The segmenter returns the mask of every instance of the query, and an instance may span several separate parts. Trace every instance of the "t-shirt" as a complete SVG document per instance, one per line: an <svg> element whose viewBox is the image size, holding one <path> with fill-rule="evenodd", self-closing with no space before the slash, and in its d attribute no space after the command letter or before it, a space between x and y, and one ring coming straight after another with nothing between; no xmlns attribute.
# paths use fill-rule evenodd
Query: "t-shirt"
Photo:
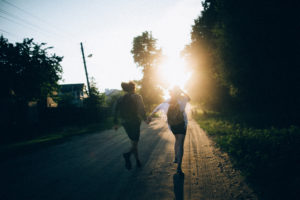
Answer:
<svg viewBox="0 0 300 200"><path fill-rule="evenodd" d="M134 93L129 93L125 95L129 95L130 95L132 99L135 103L136 105L136 109L137 117L138 117L143 120L146 120L146 115L145 108L142 97L141 95ZM114 106L113 112L114 118L114 122L117 123L118 121L119 114L120 110L120 105L122 101L125 96L124 94L124 96L120 97L116 102ZM126 119L121 119L122 121L126 121Z"/></svg>

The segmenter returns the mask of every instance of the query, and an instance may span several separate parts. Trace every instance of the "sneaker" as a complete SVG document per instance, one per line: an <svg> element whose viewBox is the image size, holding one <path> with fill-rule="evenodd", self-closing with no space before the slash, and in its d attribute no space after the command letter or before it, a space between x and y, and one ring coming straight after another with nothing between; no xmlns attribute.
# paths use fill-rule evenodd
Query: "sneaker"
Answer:
<svg viewBox="0 0 300 200"><path fill-rule="evenodd" d="M142 166L140 160L137 160L136 162L136 166L139 168L143 167Z"/></svg>
<svg viewBox="0 0 300 200"><path fill-rule="evenodd" d="M127 170L130 170L132 168L130 158L130 154L128 153L124 153L123 156L125 160L125 166Z"/></svg>

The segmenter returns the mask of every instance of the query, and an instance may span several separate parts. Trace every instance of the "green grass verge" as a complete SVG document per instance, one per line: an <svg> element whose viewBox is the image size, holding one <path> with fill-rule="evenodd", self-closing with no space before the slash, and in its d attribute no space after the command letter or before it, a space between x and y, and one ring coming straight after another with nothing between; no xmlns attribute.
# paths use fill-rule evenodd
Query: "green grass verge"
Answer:
<svg viewBox="0 0 300 200"><path fill-rule="evenodd" d="M222 150L228 153L235 168L240 169L242 173L252 185L259 192L263 199L291 199L298 195L299 176L300 150L299 152L300 142L300 128L295 126L291 126L287 128L276 128L272 127L260 129L260 128L249 127L245 121L242 125L233 120L228 116L222 116L216 113L202 114L204 113L197 113L194 117L199 124L216 143L217 146Z"/></svg>

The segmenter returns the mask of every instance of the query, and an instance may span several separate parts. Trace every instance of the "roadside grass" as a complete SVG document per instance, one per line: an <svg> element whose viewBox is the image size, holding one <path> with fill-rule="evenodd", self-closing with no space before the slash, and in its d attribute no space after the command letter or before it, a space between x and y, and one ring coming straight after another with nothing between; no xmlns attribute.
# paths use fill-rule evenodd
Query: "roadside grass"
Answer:
<svg viewBox="0 0 300 200"><path fill-rule="evenodd" d="M109 129L113 126L113 122L112 118L108 118L108 119L102 122L78 126L74 125L73 126L63 127L56 130L53 130L49 132L45 132L34 138L7 144L3 145L1 145L0 149L0 153L1 159L2 159L6 158L15 154L23 153L25 151L31 151L37 148L41 147L58 142L65 141L63 140L67 139L72 136L98 132L101 131Z"/></svg>
<svg viewBox="0 0 300 200"><path fill-rule="evenodd" d="M216 113L208 113L194 112L194 118L213 140L220 149L228 153L235 168L239 169L262 199L293 199L299 195L298 187L300 183L300 165L300 128L296 126L292 126L285 128L277 128L273 127L263 128L256 128L247 124L247 122L240 123L242 118L236 121L237 117L226 116Z"/></svg>

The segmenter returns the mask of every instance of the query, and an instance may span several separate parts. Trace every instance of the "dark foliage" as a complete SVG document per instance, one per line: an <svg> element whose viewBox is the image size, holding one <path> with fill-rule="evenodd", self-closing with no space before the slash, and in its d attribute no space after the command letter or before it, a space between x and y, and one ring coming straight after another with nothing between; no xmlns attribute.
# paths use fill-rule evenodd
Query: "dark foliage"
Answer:
<svg viewBox="0 0 300 200"><path fill-rule="evenodd" d="M31 101L40 101L46 99L47 96L52 95L52 92L57 90L58 86L58 82L61 78L62 68L60 64L63 58L55 55L56 54L49 55L48 50L52 47L44 47L46 43L38 44L34 43L32 39L24 39L22 43L13 44L8 42L9 41L2 36L0 38L0 77L1 96L4 98L10 98L13 96L18 99L26 102Z"/></svg>
<svg viewBox="0 0 300 200"><path fill-rule="evenodd" d="M0 103L1 114L0 125L1 130L0 139L1 144L14 142L34 138L70 126L83 126L93 123L101 123L111 116L111 109L106 106L106 96L99 92L94 81L92 81L90 95L84 99L82 104L74 104L74 95L70 92L60 96L58 94L60 90L58 82L61 78L62 68L60 64L63 58L49 53L50 47L45 47L46 44L35 44L32 39L26 39L21 43L11 44L2 35L0 38L0 86L1 90ZM47 97L52 97L58 103L58 107L48 107L47 102Z"/></svg>
<svg viewBox="0 0 300 200"><path fill-rule="evenodd" d="M300 140L300 128L293 126L286 128L278 128L272 127L258 128L253 124L241 123L240 117L238 118L226 115L222 115L214 113L205 113L207 114L194 115L202 127L210 135L221 149L229 154L235 167L239 169L243 174L262 199L295 199L299 195L298 186L300 183L300 169L299 164L300 156L299 152ZM255 123L259 124L260 122Z"/></svg>
<svg viewBox="0 0 300 200"><path fill-rule="evenodd" d="M37 131L34 130L29 133L25 131L27 127L35 128L37 126L36 122L36 118L38 118L36 108L40 106L43 110L46 107L47 97L53 95L53 91L57 91L58 86L58 82L61 78L62 70L60 63L62 61L62 57L57 56L54 54L49 54L49 49L52 47L45 47L45 43L40 44L34 43L33 39L24 39L23 42L14 44L7 42L9 41L2 36L0 38L0 86L1 92L0 99L1 119L0 117L1 133L2 142L6 140L2 139L5 138L13 139L16 137L30 136L35 135ZM39 106L35 105L30 108L29 107L30 102L37 102ZM29 115L35 116L32 119Z"/></svg>
<svg viewBox="0 0 300 200"><path fill-rule="evenodd" d="M106 105L106 97L104 93L100 93L97 87L96 88L96 83L94 79L92 78L90 85L90 92L89 97L85 98L83 104L85 111L87 120L91 122L98 122L102 121L107 117L109 116L108 109Z"/></svg>
<svg viewBox="0 0 300 200"><path fill-rule="evenodd" d="M192 31L192 43L186 47L184 53L191 63L196 72L190 83L191 92L198 94L198 99L209 105L216 110L225 109L267 114L269 118L275 117L280 118L282 122L292 124L299 123L299 108L300 96L298 91L300 91L300 65L298 57L299 53L299 37L300 29L298 23L299 15L295 5L289 1L285 2L281 1L273 0L236 1L232 0L207 0L203 2L204 9L200 16L196 19ZM209 90L210 94L204 92ZM197 91L197 86L201 89Z"/></svg>
<svg viewBox="0 0 300 200"><path fill-rule="evenodd" d="M229 153L235 166L240 169L259 194L262 199L296 199L299 195L298 187L299 183L300 137L300 120L299 116L300 110L300 65L298 57L299 53L299 41L300 29L298 21L300 16L294 1L264 0L248 0L244 1L224 0L204 0L203 5L204 9L193 25L191 36L192 42L183 50L183 55L187 58L194 73L189 83L189 88L192 98L201 104L203 109L217 111L222 115L209 115L207 111L198 119L200 124L214 139L220 148Z"/></svg>

